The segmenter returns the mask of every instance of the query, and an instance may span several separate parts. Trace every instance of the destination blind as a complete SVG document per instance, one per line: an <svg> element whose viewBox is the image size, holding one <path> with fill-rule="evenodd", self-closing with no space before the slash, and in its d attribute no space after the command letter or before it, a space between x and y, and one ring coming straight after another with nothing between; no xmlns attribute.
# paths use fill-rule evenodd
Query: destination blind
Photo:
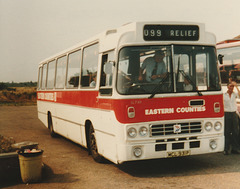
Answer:
<svg viewBox="0 0 240 189"><path fill-rule="evenodd" d="M149 41L195 41L199 40L199 27L196 25L145 25L143 31L143 36L144 40Z"/></svg>

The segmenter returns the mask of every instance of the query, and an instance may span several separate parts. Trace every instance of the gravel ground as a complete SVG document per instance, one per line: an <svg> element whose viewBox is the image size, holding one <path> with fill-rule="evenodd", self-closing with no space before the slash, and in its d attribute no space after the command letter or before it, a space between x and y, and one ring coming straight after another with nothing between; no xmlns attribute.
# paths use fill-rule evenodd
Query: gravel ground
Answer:
<svg viewBox="0 0 240 189"><path fill-rule="evenodd" d="M88 154L87 150L76 144L62 137L52 138L47 129L37 118L37 110L36 106L0 106L0 134L9 137L13 137L16 142L31 141L39 143L39 148L44 150L43 157L44 168L43 169L43 177L41 182L32 184L25 184L21 181L17 158L6 161L0 159L0 188L59 188L79 188L83 189L98 188L129 188L133 189L138 188L146 189L155 188L193 188L197 189L204 188L240 188L240 155L234 154L225 156L221 153L197 156L192 156L180 158L151 160L125 163L121 165L116 165L107 161L102 164L96 163Z"/></svg>

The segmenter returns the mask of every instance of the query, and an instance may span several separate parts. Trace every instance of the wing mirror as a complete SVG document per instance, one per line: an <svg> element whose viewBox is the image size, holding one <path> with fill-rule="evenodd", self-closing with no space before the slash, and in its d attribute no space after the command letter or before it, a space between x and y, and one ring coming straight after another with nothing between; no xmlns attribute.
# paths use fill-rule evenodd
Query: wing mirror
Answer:
<svg viewBox="0 0 240 189"><path fill-rule="evenodd" d="M220 64L223 64L223 59L224 55L220 54L218 56L218 60Z"/></svg>

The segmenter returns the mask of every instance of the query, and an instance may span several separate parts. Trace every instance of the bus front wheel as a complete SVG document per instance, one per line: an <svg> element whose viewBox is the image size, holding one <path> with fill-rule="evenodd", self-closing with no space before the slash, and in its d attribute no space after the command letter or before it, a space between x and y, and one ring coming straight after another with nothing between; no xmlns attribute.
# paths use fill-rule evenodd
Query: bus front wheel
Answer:
<svg viewBox="0 0 240 189"><path fill-rule="evenodd" d="M104 159L98 152L96 139L95 135L95 131L92 125L90 125L89 131L88 135L89 133L89 149L92 156L95 161L99 163L103 162L103 158Z"/></svg>

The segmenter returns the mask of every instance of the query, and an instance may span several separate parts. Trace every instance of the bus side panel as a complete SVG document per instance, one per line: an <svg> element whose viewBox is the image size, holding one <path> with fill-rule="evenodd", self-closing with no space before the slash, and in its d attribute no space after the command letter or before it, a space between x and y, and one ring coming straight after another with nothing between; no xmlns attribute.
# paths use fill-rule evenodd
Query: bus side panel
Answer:
<svg viewBox="0 0 240 189"><path fill-rule="evenodd" d="M37 105L38 115L39 120L47 127L48 127L47 110L46 105L45 106L46 102L42 101L37 101Z"/></svg>
<svg viewBox="0 0 240 189"><path fill-rule="evenodd" d="M43 114L39 113L39 119L47 126L47 111L51 112L53 123L54 131L59 134L87 148L85 129L85 123L87 120L91 122L95 130L96 137L98 149L99 154L112 161L117 163L117 153L116 134L118 126L115 115L113 111L97 109L71 105L63 104L59 103L39 101L39 104L41 108L41 112L46 112Z"/></svg>
<svg viewBox="0 0 240 189"><path fill-rule="evenodd" d="M81 109L80 111L79 107L68 105L57 103L55 103L56 111L56 118L57 122L55 126L54 127L57 133L58 133L66 137L67 138L71 139L71 140L84 146L86 146L84 141L81 127L83 127L84 123L84 121L80 119Z"/></svg>
<svg viewBox="0 0 240 189"><path fill-rule="evenodd" d="M85 147L87 147L87 139L85 128L86 130L86 121L90 122L94 128L95 132L96 141L97 141L98 152L107 159L117 163L116 156L117 158L116 141L116 130L118 122L117 123L116 118L114 112L110 110L103 110L94 108L78 106L56 103L57 117L65 121L65 125L57 126L59 127L64 127L63 131L64 130L68 132L66 137L80 144ZM64 131L60 132L61 133Z"/></svg>
<svg viewBox="0 0 240 189"><path fill-rule="evenodd" d="M93 126L95 130L97 145L99 154L100 154L111 161L115 163L117 163L118 156L117 153L117 137L119 134L117 130L119 124L116 120L116 118L114 112L112 111L98 110L96 109L92 111L94 116L91 118Z"/></svg>

